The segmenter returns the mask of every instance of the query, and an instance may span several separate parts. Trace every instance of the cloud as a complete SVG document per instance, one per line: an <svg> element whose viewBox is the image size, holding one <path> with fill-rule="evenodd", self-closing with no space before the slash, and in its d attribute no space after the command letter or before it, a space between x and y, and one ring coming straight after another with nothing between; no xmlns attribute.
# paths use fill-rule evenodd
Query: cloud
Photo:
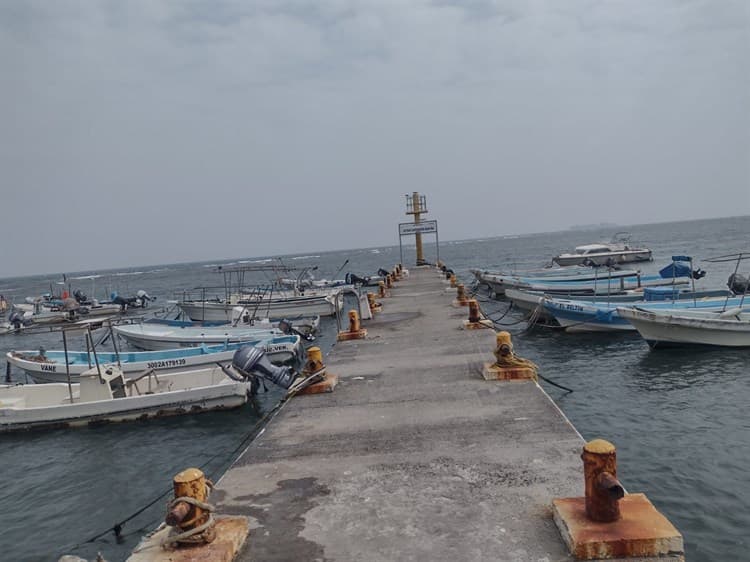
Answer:
<svg viewBox="0 0 750 562"><path fill-rule="evenodd" d="M153 263L221 256L316 250L343 244L335 232L347 232L346 245L367 246L394 241L382 222L401 220L402 194L417 189L430 195L444 237L464 237L542 230L598 220L622 223L750 212L750 52L750 18L744 1L664 1L436 0L412 2L381 0L164 2L160 1L0 2L0 61L6 77L0 97L0 154L4 205L12 209L5 228L21 230L32 212L39 237L12 251L5 262L11 273L35 270L40 255L59 269L67 259L50 252L42 240L62 234L73 246L95 250L82 266L117 265L136 250ZM327 216L325 229L309 218ZM498 217L510 202L514 211ZM291 226L279 233L278 221Z"/></svg>

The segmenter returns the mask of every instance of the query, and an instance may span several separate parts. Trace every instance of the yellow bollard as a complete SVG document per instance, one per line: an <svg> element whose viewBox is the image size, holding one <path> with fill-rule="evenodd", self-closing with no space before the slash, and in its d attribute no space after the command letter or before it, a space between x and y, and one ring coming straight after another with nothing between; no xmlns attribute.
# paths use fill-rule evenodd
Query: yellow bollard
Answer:
<svg viewBox="0 0 750 562"><path fill-rule="evenodd" d="M537 380L537 367L533 362L515 355L510 332L505 331L496 332L496 347L494 351L495 361L493 364L485 363L483 371L483 375L486 380Z"/></svg>
<svg viewBox="0 0 750 562"><path fill-rule="evenodd" d="M210 543L215 539L214 521L211 514L213 507L206 503L209 495L209 485L203 472L196 468L189 468L176 475L173 479L174 494L175 498L170 505L170 509L164 521L169 525L176 528L177 534L167 544L187 544Z"/></svg>
<svg viewBox="0 0 750 562"><path fill-rule="evenodd" d="M338 341L346 341L356 339L362 339L366 337L367 331L366 329L361 328L360 323L359 316L356 310L350 310L348 314L349 320L349 330L339 332L337 337Z"/></svg>
<svg viewBox="0 0 750 562"><path fill-rule="evenodd" d="M307 349L307 360L302 370L302 376L306 377L315 376L322 377L320 381L309 385L297 392L297 395L305 395L326 393L333 392L337 384L338 378L335 374L328 372L326 366L323 362L323 356L320 347L314 346Z"/></svg>
<svg viewBox="0 0 750 562"><path fill-rule="evenodd" d="M483 329L492 328L492 322L488 319L482 319L478 302L474 299L469 299L468 301L469 313L468 320L464 320L462 325L463 329Z"/></svg>
<svg viewBox="0 0 750 562"><path fill-rule="evenodd" d="M313 346L307 349L307 360L302 371L303 376L309 376L324 370L325 366L322 359L322 352L320 348L321 347Z"/></svg>
<svg viewBox="0 0 750 562"><path fill-rule="evenodd" d="M381 281L378 282L379 294L379 298L386 298L387 295L385 286L385 282Z"/></svg>
<svg viewBox="0 0 750 562"><path fill-rule="evenodd" d="M383 311L382 310L382 305L375 300L375 294L371 292L367 293L368 304L372 313Z"/></svg>
<svg viewBox="0 0 750 562"><path fill-rule="evenodd" d="M467 306L469 302L468 298L465 291L465 286L462 284L458 284L456 288L456 298L452 304L456 307Z"/></svg>

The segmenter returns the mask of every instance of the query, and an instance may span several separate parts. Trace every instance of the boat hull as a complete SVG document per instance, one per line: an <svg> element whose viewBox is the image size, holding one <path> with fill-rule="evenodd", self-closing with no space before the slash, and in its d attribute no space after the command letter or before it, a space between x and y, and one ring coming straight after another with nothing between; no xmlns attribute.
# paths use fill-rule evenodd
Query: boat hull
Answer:
<svg viewBox="0 0 750 562"><path fill-rule="evenodd" d="M335 297L322 297L296 298L285 299L258 304L248 305L247 310L252 313L263 317L278 318L289 316L333 316L336 312ZM217 302L184 301L177 304L192 321L229 322L233 321L233 310L237 307L242 305Z"/></svg>
<svg viewBox="0 0 750 562"><path fill-rule="evenodd" d="M143 394L110 400L34 407L21 407L18 386L0 386L0 432L67 427L77 427L121 422L234 408L242 406L248 400L249 383L232 381L224 383L170 392ZM60 385L21 385L34 387L38 386L40 391L49 390L63 397L68 391L68 384ZM23 389L27 394L35 389Z"/></svg>
<svg viewBox="0 0 750 562"><path fill-rule="evenodd" d="M750 321L722 320L697 317L682 316L638 310L628 310L618 309L619 314L629 320L635 328L651 347L659 347L693 345L727 347L750 347Z"/></svg>
<svg viewBox="0 0 750 562"><path fill-rule="evenodd" d="M123 352L119 354L121 371L127 376L135 376L151 369L158 373L171 373L210 367L216 364L231 361L236 352L243 344L231 344L227 346L217 346L213 348L191 348L171 349L164 352ZM66 370L65 353L52 351L46 354L47 361L42 361L32 352L10 352L5 355L8 363L21 370L36 383L67 383L69 371L71 382L78 382L80 374L94 367L94 357L81 352L73 352L68 355L69 364ZM292 362L301 351L300 340L296 335L278 337L259 345L266 353L272 363L280 364ZM116 364L117 356L113 353L99 354L99 362L103 369L109 364Z"/></svg>

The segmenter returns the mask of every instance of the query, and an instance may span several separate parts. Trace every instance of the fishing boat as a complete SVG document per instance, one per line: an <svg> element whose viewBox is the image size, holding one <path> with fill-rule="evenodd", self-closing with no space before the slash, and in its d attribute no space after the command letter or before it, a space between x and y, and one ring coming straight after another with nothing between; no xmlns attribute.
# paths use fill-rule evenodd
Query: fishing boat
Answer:
<svg viewBox="0 0 750 562"><path fill-rule="evenodd" d="M569 332L616 331L635 331L635 326L619 313L622 309L636 307L641 310L647 310L657 312L672 312L679 315L684 311L720 311L727 307L743 307L742 297L715 296L703 296L703 291L693 293L685 293L685 298L666 301L637 301L629 303L615 302L593 302L545 297L542 304L547 313L553 316L557 323Z"/></svg>
<svg viewBox="0 0 750 562"><path fill-rule="evenodd" d="M581 297L580 301L590 305L601 304L607 306L643 302L682 300L687 300L695 298L722 297L733 296L731 291L722 289L695 291L675 286L666 287L647 287L640 290L628 290L621 294L611 295L594 295L586 297ZM542 305L547 294L540 291L530 291L518 289L506 289L505 298L511 302L516 309L525 313L536 312L539 320L555 321L555 317Z"/></svg>
<svg viewBox="0 0 750 562"><path fill-rule="evenodd" d="M126 377L152 369L158 373L182 372L205 367L219 362L231 360L236 350L245 345L253 345L263 350L271 362L277 364L289 363L297 359L301 351L300 337L296 335L282 335L277 337L246 342L228 343L221 345L171 349L159 351L125 352L96 352L96 357L88 351L11 351L6 354L6 359L9 364L23 371L36 383L66 383L69 375L72 382L78 382L79 375L93 367L97 361L101 364L118 364Z"/></svg>
<svg viewBox="0 0 750 562"><path fill-rule="evenodd" d="M235 327L252 327L266 329L279 329L285 333L295 333L311 341L320 329L321 316L298 316L283 318L254 318L244 307L234 307L232 322L221 322L182 320L151 318L144 320L145 324L177 327L181 328L188 327L216 327L220 326ZM285 323L292 331L288 332L284 327Z"/></svg>
<svg viewBox="0 0 750 562"><path fill-rule="evenodd" d="M122 370L114 365L90 369L79 375L81 383L73 384L54 383L39 385L0 385L0 432L47 428L72 427L117 422L240 407L247 401L251 385L239 374L231 378L224 370L234 368L217 366L181 373L157 374L150 370L136 378L126 379Z"/></svg>
<svg viewBox="0 0 750 562"><path fill-rule="evenodd" d="M630 243L630 233L616 233L611 241L585 245L576 247L573 253L563 253L554 257L553 261L562 266L585 264L601 265L610 264L619 264L649 261L653 259L651 250L644 247L633 247Z"/></svg>
<svg viewBox="0 0 750 562"><path fill-rule="evenodd" d="M638 270L624 270L588 268L583 268L583 271L559 271L560 268L549 272L524 276L505 274L501 275L491 274L482 274L482 281L498 296L503 296L508 288L522 288L526 290L543 290L547 286L554 287L558 284L575 287L580 286L586 288L604 281L610 284L621 279L636 280L641 276ZM542 288L536 289L537 286Z"/></svg>
<svg viewBox="0 0 750 562"><path fill-rule="evenodd" d="M632 324L652 348L678 345L698 345L728 347L750 347L750 312L745 308L729 308L725 310L706 311L700 310L646 310L638 307L617 309L618 314Z"/></svg>
<svg viewBox="0 0 750 562"><path fill-rule="evenodd" d="M144 323L140 324L122 325L113 326L114 333L133 347L144 350L151 351L170 349L181 347L194 347L202 345L216 345L224 343L231 343L256 341L285 335L281 330L273 328L251 327L223 325L219 326L199 326L177 327L158 324Z"/></svg>
<svg viewBox="0 0 750 562"><path fill-rule="evenodd" d="M229 299L201 300L183 300L178 303L179 307L186 316L192 320L218 322L231 322L233 318L233 310L237 307L244 309L257 318L274 318L301 315L302 316L333 316L340 307L338 296L341 292L339 287L310 294L297 295L287 292L276 293L274 297L270 292L262 296L250 294L231 295Z"/></svg>

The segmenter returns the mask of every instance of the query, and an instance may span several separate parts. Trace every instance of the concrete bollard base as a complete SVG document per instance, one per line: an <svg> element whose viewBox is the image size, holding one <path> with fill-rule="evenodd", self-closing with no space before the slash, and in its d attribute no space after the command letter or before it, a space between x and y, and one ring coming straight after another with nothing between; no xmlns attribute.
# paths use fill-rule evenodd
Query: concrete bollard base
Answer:
<svg viewBox="0 0 750 562"><path fill-rule="evenodd" d="M333 392L337 384L338 380L337 375L327 372L323 380L306 387L297 393L297 395L309 395Z"/></svg>
<svg viewBox="0 0 750 562"><path fill-rule="evenodd" d="M477 322L471 322L468 320L463 320L462 328L467 330L480 329L490 329L494 327L491 320L484 319Z"/></svg>
<svg viewBox="0 0 750 562"><path fill-rule="evenodd" d="M621 520L608 523L602 523L589 520L586 515L584 497L572 498L559 498L553 500L553 515L556 524L571 553L579 560L594 560L619 558L672 556L681 559L684 555L683 537L667 518L657 510L644 494L637 493L625 495L619 502Z"/></svg>
<svg viewBox="0 0 750 562"><path fill-rule="evenodd" d="M533 369L526 367L500 367L491 363L485 363L482 374L485 380L502 380L506 381L513 380L536 380L536 375Z"/></svg>
<svg viewBox="0 0 750 562"><path fill-rule="evenodd" d="M337 340L340 341L346 341L360 339L364 339L367 334L367 329L361 329L353 332L351 331L343 331L338 333Z"/></svg>
<svg viewBox="0 0 750 562"><path fill-rule="evenodd" d="M468 306L469 302L469 299L460 299L462 300L457 299L457 300L452 301L451 306L456 307L454 308L459 308Z"/></svg>
<svg viewBox="0 0 750 562"><path fill-rule="evenodd" d="M161 542L168 536L171 527L166 527L143 539L127 560L127 562L187 562L201 560L209 560L213 562L231 562L243 547L249 531L249 525L248 518L240 516L223 517L218 516L215 523L216 539L210 543L191 546L182 546L176 549L166 550L161 546Z"/></svg>

